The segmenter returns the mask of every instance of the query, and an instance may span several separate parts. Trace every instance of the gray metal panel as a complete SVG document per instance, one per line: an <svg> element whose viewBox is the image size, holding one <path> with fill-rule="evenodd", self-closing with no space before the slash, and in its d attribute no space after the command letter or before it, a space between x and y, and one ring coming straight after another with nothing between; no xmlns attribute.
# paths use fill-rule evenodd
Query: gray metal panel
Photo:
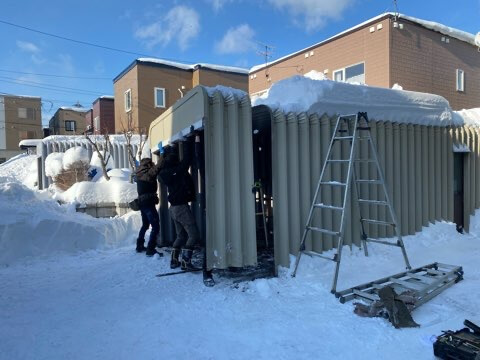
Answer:
<svg viewBox="0 0 480 360"><path fill-rule="evenodd" d="M249 99L245 97L240 102L233 96L224 97L217 90L209 100L208 107L205 111L208 115L205 120L205 150L207 227L206 231L207 253L207 268L217 268L240 267L257 264L256 245L254 195L251 190L254 181L253 174L253 152L251 107Z"/></svg>

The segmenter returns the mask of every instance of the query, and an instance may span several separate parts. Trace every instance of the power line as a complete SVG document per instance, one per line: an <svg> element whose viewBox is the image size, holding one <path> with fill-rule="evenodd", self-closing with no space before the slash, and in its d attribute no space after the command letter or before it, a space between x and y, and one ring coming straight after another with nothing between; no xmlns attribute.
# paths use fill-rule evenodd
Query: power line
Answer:
<svg viewBox="0 0 480 360"><path fill-rule="evenodd" d="M8 77L0 76L0 79L4 79L11 80L17 82L23 82L27 84L31 84L45 86L57 88L61 89L72 90L78 91L91 93L96 95L98 93L93 92L93 91L75 88L66 87L58 85L51 84L38 82L29 80L17 79Z"/></svg>
<svg viewBox="0 0 480 360"><path fill-rule="evenodd" d="M65 78L77 79L94 80L107 80L112 81L112 79L111 78L103 77L85 77L77 76L61 75L51 74L37 73L29 72L17 71L2 69L0 69L0 72L5 72L12 73L29 75L44 76L48 77Z"/></svg>
<svg viewBox="0 0 480 360"><path fill-rule="evenodd" d="M87 46L90 46L107 50L112 51L128 54L145 57L157 57L150 55L132 51L124 50L107 46L102 45L80 40L78 40L54 34L39 30L9 22L8 21L0 20L0 23L11 26L19 28L44 35L79 44ZM185 61L174 59L163 58L161 59L179 62L189 63L193 63L195 62Z"/></svg>
<svg viewBox="0 0 480 360"><path fill-rule="evenodd" d="M69 90L50 87L37 85L33 84L21 83L14 81L4 80L0 79L1 82L9 83L19 85L32 87L44 89L53 91L62 92L74 93L79 94L85 96L101 96L101 94L83 90L75 91Z"/></svg>

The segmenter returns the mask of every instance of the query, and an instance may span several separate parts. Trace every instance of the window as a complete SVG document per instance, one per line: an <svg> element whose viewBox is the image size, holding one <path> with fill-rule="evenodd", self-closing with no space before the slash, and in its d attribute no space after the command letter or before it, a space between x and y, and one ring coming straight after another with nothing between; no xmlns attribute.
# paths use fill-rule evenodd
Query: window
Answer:
<svg viewBox="0 0 480 360"><path fill-rule="evenodd" d="M94 119L94 130L100 130L100 117L98 116L97 115Z"/></svg>
<svg viewBox="0 0 480 360"><path fill-rule="evenodd" d="M18 118L26 119L27 117L27 108L18 108Z"/></svg>
<svg viewBox="0 0 480 360"><path fill-rule="evenodd" d="M155 87L154 89L155 103L155 107L165 108L165 89L163 88L159 88Z"/></svg>
<svg viewBox="0 0 480 360"><path fill-rule="evenodd" d="M65 130L68 131L75 131L76 129L76 122L73 120L66 120L65 123Z"/></svg>
<svg viewBox="0 0 480 360"><path fill-rule="evenodd" d="M456 91L463 92L464 90L464 71L460 69L457 69L456 72Z"/></svg>
<svg viewBox="0 0 480 360"><path fill-rule="evenodd" d="M333 80L345 82L350 83L354 83L365 84L365 68L364 63L360 63L341 69L335 70L333 73Z"/></svg>
<svg viewBox="0 0 480 360"><path fill-rule="evenodd" d="M128 89L124 94L124 99L125 111L127 112L131 111L132 104L131 97L131 89Z"/></svg>
<svg viewBox="0 0 480 360"><path fill-rule="evenodd" d="M334 71L333 76L333 80L336 81L344 81L344 74L343 76L344 70L336 70L338 71Z"/></svg>

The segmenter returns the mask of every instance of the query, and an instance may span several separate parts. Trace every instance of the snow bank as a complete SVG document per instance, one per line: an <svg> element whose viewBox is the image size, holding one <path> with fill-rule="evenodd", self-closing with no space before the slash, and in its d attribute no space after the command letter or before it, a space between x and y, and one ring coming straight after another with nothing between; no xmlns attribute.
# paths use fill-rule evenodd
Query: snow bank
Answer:
<svg viewBox="0 0 480 360"><path fill-rule="evenodd" d="M437 95L401 90L398 85L393 89L374 87L362 85L355 85L323 79L319 73L311 72L306 76L295 76L279 81L272 85L268 92L260 97L252 98L252 105L267 105L273 109L279 109L285 112L301 112L325 114L332 116L339 114L351 114L359 112L367 112L370 119L382 120L400 123L408 123L424 125L449 126L455 125L460 126L465 125L480 126L480 108L455 112L451 109L447 99Z"/></svg>
<svg viewBox="0 0 480 360"><path fill-rule="evenodd" d="M73 147L66 150L64 154L63 159L63 168L66 169L70 168L74 163L78 162L82 162L86 164L90 163L89 162L89 157L86 149L82 147L78 146L77 147Z"/></svg>
<svg viewBox="0 0 480 360"><path fill-rule="evenodd" d="M127 169L116 169L108 171L108 175L112 178L108 181L103 177L99 178L98 182L91 182L85 181L76 183L63 193L56 193L54 197L56 199L68 203L86 204L109 203L127 203L133 200L138 196L136 187L136 183L132 184L128 182L130 175L130 171Z"/></svg>
<svg viewBox="0 0 480 360"><path fill-rule="evenodd" d="M81 250L94 249L106 249L124 246L133 242L141 222L138 213L130 213L120 218L106 219L97 219L81 213L76 213L73 206L60 205L54 200L43 198L41 194L35 192L18 183L12 182L0 183L0 264L12 264L27 256L40 256L58 252L74 253Z"/></svg>
<svg viewBox="0 0 480 360"><path fill-rule="evenodd" d="M64 153L52 152L54 153L49 154L45 160L45 172L46 176L53 177L57 176L63 169L63 161Z"/></svg>
<svg viewBox="0 0 480 360"><path fill-rule="evenodd" d="M0 165L0 182L16 182L21 183L25 185L30 188L34 188L37 181L37 164L36 155L20 154L10 159L6 162Z"/></svg>

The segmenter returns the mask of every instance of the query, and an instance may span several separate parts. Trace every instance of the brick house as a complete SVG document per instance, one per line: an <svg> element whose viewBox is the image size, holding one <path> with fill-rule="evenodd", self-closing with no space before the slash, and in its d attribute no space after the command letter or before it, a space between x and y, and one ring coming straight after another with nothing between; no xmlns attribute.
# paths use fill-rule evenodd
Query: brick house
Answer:
<svg viewBox="0 0 480 360"><path fill-rule="evenodd" d="M79 107L68 107L64 106L59 108L49 122L50 135L74 135L83 134L86 129L86 115L90 110L90 109Z"/></svg>
<svg viewBox="0 0 480 360"><path fill-rule="evenodd" d="M114 79L115 133L121 133L131 116L131 123L135 130L142 129L148 130L150 123L164 112L187 92L197 85L213 86L222 85L237 88L248 92L248 69L207 64L195 64L191 65L151 58L139 58L134 61Z"/></svg>
<svg viewBox="0 0 480 360"><path fill-rule="evenodd" d="M10 158L23 152L19 147L19 141L26 139L41 139L43 136L41 121L41 97L33 97L9 95L0 95L0 163L4 162Z"/></svg>
<svg viewBox="0 0 480 360"><path fill-rule="evenodd" d="M85 113L86 123L87 130L92 133L102 133L115 134L114 97L105 95L96 99L92 104L92 108L89 112Z"/></svg>
<svg viewBox="0 0 480 360"><path fill-rule="evenodd" d="M439 24L407 16L385 13L316 44L271 62L267 65L254 66L249 72L249 93L253 95L263 93L275 82L294 75L302 75L314 70L321 72L330 80L362 83L372 86L392 88L397 83L406 90L437 94L446 98L454 110L469 108L480 107L480 54L474 40L474 35Z"/></svg>

